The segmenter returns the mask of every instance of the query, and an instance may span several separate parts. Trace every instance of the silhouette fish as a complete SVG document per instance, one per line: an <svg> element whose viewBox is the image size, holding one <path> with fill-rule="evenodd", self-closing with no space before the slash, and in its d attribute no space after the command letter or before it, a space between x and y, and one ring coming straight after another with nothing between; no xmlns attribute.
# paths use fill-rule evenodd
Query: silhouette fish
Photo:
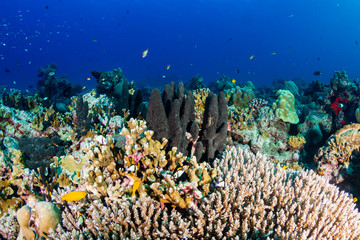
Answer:
<svg viewBox="0 0 360 240"><path fill-rule="evenodd" d="M315 71L314 70L313 75L318 76L323 74L323 73L319 71Z"/></svg>

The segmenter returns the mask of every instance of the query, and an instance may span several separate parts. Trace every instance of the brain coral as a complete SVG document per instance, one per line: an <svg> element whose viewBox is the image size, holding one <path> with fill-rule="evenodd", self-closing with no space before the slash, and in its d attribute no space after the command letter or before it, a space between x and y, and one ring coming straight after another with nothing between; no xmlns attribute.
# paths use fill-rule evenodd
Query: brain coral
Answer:
<svg viewBox="0 0 360 240"><path fill-rule="evenodd" d="M272 107L275 111L275 113L276 117L284 121L284 122L288 122L293 124L297 124L299 121L299 119L295 109L295 99L293 95L290 91L286 90L278 90L276 94L277 98L277 100L273 103L273 107Z"/></svg>

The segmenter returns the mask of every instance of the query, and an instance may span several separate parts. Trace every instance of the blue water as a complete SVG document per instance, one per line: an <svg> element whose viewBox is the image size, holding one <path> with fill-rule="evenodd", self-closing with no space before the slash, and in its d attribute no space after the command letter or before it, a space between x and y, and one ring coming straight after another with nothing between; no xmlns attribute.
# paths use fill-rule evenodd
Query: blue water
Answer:
<svg viewBox="0 0 360 240"><path fill-rule="evenodd" d="M107 71L121 66L126 77L138 86L160 86L172 80L188 82L195 74L201 74L206 82L212 82L224 75L236 79L238 84L250 80L257 86L270 84L275 77L287 80L300 77L309 82L318 79L327 83L335 70L346 70L353 80L360 76L360 29L360 1L356 0L270 0L266 1L254 0L157 0L47 0L36 1L22 0L3 0L0 7L0 83L23 89L31 85L36 86L38 68L53 62L58 65L57 76L66 74L69 81L85 85L89 88L95 87L96 83L90 74L90 70ZM142 51L149 48L148 57L142 58ZM324 75L314 76L313 71L322 71ZM170 63L170 70L165 69Z"/></svg>

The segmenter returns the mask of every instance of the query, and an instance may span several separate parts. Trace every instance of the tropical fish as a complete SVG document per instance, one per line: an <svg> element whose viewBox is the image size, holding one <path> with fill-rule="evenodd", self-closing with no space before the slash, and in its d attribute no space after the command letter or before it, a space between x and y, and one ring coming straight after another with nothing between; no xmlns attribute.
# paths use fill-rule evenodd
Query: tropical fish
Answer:
<svg viewBox="0 0 360 240"><path fill-rule="evenodd" d="M254 55L251 55L249 59L252 60L254 57Z"/></svg>
<svg viewBox="0 0 360 240"><path fill-rule="evenodd" d="M73 191L71 192L70 192L66 194L61 196L61 200L66 201L78 201L84 198L87 194L87 192L83 191Z"/></svg>
<svg viewBox="0 0 360 240"><path fill-rule="evenodd" d="M354 203L356 203L358 199L355 197L353 200Z"/></svg>
<svg viewBox="0 0 360 240"><path fill-rule="evenodd" d="M142 58L145 58L147 56L149 49L145 49L147 50L144 50L142 54Z"/></svg>
<svg viewBox="0 0 360 240"><path fill-rule="evenodd" d="M313 75L318 76L323 74L323 73L319 71L315 71L314 70Z"/></svg>
<svg viewBox="0 0 360 240"><path fill-rule="evenodd" d="M137 170L138 169L137 165L132 165L129 167L124 169L127 171L133 172Z"/></svg>
<svg viewBox="0 0 360 240"><path fill-rule="evenodd" d="M166 69L169 70L170 69L170 65L171 64L167 65Z"/></svg>
<svg viewBox="0 0 360 240"><path fill-rule="evenodd" d="M179 170L172 176L177 179L178 178L182 176L182 174L186 171L182 170Z"/></svg>
<svg viewBox="0 0 360 240"><path fill-rule="evenodd" d="M84 86L83 85L82 90L85 90L86 88L86 86Z"/></svg>
<svg viewBox="0 0 360 240"><path fill-rule="evenodd" d="M224 187L225 186L225 182L223 181L219 181L221 182L215 183L215 188L220 187Z"/></svg>
<svg viewBox="0 0 360 240"><path fill-rule="evenodd" d="M234 79L232 79L232 83L236 83L236 80Z"/></svg>
<svg viewBox="0 0 360 240"><path fill-rule="evenodd" d="M129 93L130 95L134 95L135 91L135 89L131 88L130 90L129 88Z"/></svg>
<svg viewBox="0 0 360 240"><path fill-rule="evenodd" d="M89 81L92 79L89 77L86 79Z"/></svg>
<svg viewBox="0 0 360 240"><path fill-rule="evenodd" d="M271 52L271 55L276 55L276 52Z"/></svg>
<svg viewBox="0 0 360 240"><path fill-rule="evenodd" d="M285 164L282 168L282 169L286 170L288 168Z"/></svg>
<svg viewBox="0 0 360 240"><path fill-rule="evenodd" d="M133 185L132 194L132 196L134 196L136 191L136 189L137 191L141 183L141 181L135 181Z"/></svg>

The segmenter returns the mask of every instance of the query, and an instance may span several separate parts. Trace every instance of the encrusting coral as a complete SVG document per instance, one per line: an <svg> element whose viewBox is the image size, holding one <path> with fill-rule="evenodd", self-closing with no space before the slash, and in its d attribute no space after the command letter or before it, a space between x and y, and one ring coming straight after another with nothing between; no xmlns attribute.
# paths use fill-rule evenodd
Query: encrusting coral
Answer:
<svg viewBox="0 0 360 240"><path fill-rule="evenodd" d="M353 155L360 147L360 124L354 123L345 126L329 137L325 146L321 147L318 152L314 158L314 161L318 163L318 168L317 170L320 175L324 175L328 181L338 183L343 181L345 177L350 171L351 160Z"/></svg>
<svg viewBox="0 0 360 240"><path fill-rule="evenodd" d="M64 211L62 224L48 236L52 239L96 239L100 237L104 239L198 239L326 239L360 239L360 215L348 194L339 191L337 187L329 184L322 178L311 171L301 171L285 170L269 162L261 155L254 155L248 151L233 147L227 151L223 158L215 160L215 164L218 174L218 182L211 194L197 203L193 210L185 213L178 211L174 208L162 210L161 205L158 201L145 196L116 199L107 198L103 201L95 200L80 203L76 202ZM78 221L81 210L84 221Z"/></svg>

